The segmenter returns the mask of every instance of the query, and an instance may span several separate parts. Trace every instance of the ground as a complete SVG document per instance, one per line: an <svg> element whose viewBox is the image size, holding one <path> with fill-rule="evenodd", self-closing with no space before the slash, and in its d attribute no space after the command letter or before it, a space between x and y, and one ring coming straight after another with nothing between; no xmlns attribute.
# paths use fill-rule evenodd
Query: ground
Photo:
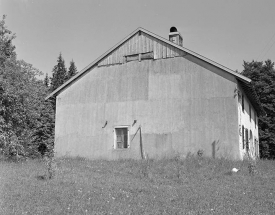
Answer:
<svg viewBox="0 0 275 215"><path fill-rule="evenodd" d="M211 159L194 156L190 156L183 160L178 157L172 159L136 161L132 160L108 161L91 161L79 158L73 159L66 158L55 160L54 169L55 173L52 179L47 179L48 172L45 160L30 160L18 163L1 161L0 170L0 210L1 214L125 214L274 214L275 208L275 161L257 161L255 174L249 174L249 161L231 161L223 159ZM233 167L241 170L235 174L230 171Z"/></svg>

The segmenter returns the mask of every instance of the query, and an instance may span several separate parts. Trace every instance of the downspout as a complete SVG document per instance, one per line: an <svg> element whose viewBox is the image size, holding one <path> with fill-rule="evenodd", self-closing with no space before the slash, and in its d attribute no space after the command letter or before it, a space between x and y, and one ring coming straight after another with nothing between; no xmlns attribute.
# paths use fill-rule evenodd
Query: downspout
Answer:
<svg viewBox="0 0 275 215"><path fill-rule="evenodd" d="M140 148L141 158L144 159L144 153L143 148L142 137L141 130L141 126L139 127L140 133Z"/></svg>

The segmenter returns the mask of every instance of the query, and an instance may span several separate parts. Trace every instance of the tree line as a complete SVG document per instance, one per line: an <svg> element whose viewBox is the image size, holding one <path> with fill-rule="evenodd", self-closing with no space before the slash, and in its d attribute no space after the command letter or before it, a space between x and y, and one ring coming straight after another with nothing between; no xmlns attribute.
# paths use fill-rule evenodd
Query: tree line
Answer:
<svg viewBox="0 0 275 215"><path fill-rule="evenodd" d="M43 73L23 60L17 60L16 48L13 44L13 40L17 37L5 26L5 15L0 22L0 146L1 154L9 158L32 157L36 157L52 152L54 144L55 103L55 97L45 101L45 97L77 73L77 69L73 60L71 61L68 71L65 65L61 52L58 57L57 63L53 68L51 78L47 73L43 81L38 78Z"/></svg>
<svg viewBox="0 0 275 215"><path fill-rule="evenodd" d="M16 36L9 30L5 24L5 15L3 18L0 22L0 149L1 153L8 157L35 157L43 155L48 152L52 152L54 145L55 105L55 98L53 97L45 101L45 97L76 74L77 69L73 60L70 63L68 71L61 53L60 53L57 59L57 63L53 68L51 78L47 73L43 81L37 78L43 73L23 60L17 60L16 48L12 43ZM259 62L255 61L249 62L244 61L244 70L240 73L251 79L260 101L267 115L259 115L259 134L260 154L261 158L275 159L275 75L274 62L268 60L264 62Z"/></svg>

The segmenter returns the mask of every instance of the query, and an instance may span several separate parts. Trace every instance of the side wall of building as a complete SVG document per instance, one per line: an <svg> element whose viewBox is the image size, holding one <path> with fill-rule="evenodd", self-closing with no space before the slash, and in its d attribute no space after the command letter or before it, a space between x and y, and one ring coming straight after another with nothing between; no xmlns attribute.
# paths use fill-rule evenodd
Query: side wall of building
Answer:
<svg viewBox="0 0 275 215"><path fill-rule="evenodd" d="M255 159L255 158L259 157L259 144L258 123L258 117L256 112L254 108L250 102L249 101L245 93L241 87L242 86L238 86L238 110L239 132L239 143L240 155L242 159L243 159L249 156L250 157Z"/></svg>
<svg viewBox="0 0 275 215"><path fill-rule="evenodd" d="M95 159L103 158L107 159L130 158L140 159L141 155L141 145L145 154L152 158L174 156L178 154L183 156L203 150L204 155L215 157L225 157L240 159L238 129L237 100L234 94L237 84L236 79L231 75L221 70L191 56L187 56L156 60L134 61L122 64L107 66L96 67L87 72L84 76L61 92L57 97L55 141L55 150L58 156L80 156ZM114 126L129 126L130 144L129 149L114 149Z"/></svg>

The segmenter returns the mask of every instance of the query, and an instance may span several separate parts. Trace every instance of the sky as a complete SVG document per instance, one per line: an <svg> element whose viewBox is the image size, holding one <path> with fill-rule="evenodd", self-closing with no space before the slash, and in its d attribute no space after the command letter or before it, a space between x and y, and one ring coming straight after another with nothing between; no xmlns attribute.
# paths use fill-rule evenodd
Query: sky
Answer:
<svg viewBox="0 0 275 215"><path fill-rule="evenodd" d="M183 46L233 70L243 71L243 61L264 61L268 59L275 61L275 0L166 0L34 0L0 0L0 15L7 15L6 24L11 31L17 36L13 43L16 47L16 51L18 58L30 63L45 74L52 75L52 69L57 63L57 58L61 52L68 69L71 60L73 59L79 72L89 64L139 27L143 28L167 39L170 27L175 26L183 37Z"/></svg>

